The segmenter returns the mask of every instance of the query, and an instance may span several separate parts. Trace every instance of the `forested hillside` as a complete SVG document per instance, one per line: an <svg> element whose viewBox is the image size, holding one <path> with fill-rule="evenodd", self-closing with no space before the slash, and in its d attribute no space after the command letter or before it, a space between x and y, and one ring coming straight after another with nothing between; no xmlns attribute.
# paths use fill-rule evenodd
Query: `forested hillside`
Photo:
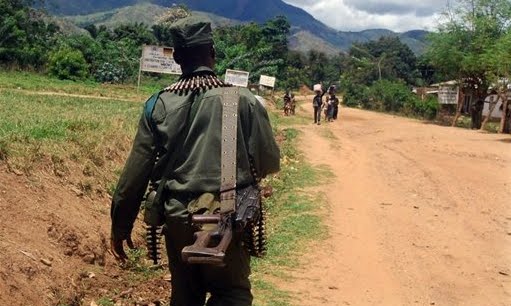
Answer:
<svg viewBox="0 0 511 306"><path fill-rule="evenodd" d="M402 37L404 42L417 54L423 53L425 46L425 35L411 35L397 33L387 30L374 29L357 32L346 32L334 30L316 19L308 13L301 9L290 5L280 0L241 1L237 0L204 1L198 0L182 0L178 1L162 0L143 1L137 0L112 0L108 1L90 0L79 1L73 0L47 0L48 11L61 15L87 15L91 17L83 16L71 17L78 19L81 24L85 20L96 24L97 16L101 16L102 22L109 24L120 24L113 20L109 19L110 16L118 16L119 8L125 8L121 11L137 9L138 10L142 7L132 5L152 3L164 7L179 3L184 4L193 10L212 14L240 22L253 22L262 23L279 15L286 16L292 27L290 33L294 37L293 49L309 51L315 45L318 49L333 54L341 50L347 51L354 42L365 42L388 35ZM147 22L150 17L149 11L136 12L147 17L140 19L130 19L130 21ZM424 31L417 31L417 33L427 33ZM144 5L145 9L150 6ZM130 16L135 15L131 12Z"/></svg>

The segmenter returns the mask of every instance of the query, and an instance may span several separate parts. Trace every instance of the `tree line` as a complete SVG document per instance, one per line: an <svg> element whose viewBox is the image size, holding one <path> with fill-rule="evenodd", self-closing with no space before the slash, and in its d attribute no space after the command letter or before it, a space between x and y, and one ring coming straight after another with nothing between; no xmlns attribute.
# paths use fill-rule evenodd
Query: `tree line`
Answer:
<svg viewBox="0 0 511 306"><path fill-rule="evenodd" d="M61 78L74 80L93 79L99 82L119 83L133 81L137 74L143 44L172 46L168 28L172 22L191 13L185 6L173 6L151 27L142 23L121 24L113 28L91 24L84 27L85 33L67 35L41 11L33 8L34 1L18 0L0 0L0 65L6 67L35 70ZM339 78L340 70L338 58L315 52L307 56L289 50L287 39L290 32L290 24L284 16L278 16L262 24L253 23L215 28L214 33L217 56L217 73L223 75L226 69L235 69L251 71L251 81L256 83L261 74L277 76L279 88L297 88L302 85L322 81L325 76L333 80ZM310 73L306 72L308 67L314 67Z"/></svg>
<svg viewBox="0 0 511 306"><path fill-rule="evenodd" d="M476 100L484 100L489 93L495 93L503 103L504 113L500 130L509 132L508 91L511 77L511 4L508 0L456 0L446 9L436 31L429 35L430 45L425 54L417 56L397 37L383 37L378 40L355 44L347 51L332 56L314 50L304 53L290 50L287 39L291 27L286 17L278 16L262 24L251 23L220 27L214 30L217 56L217 73L222 76L227 68L251 71L251 81L256 84L261 74L276 76L278 89L297 89L304 85L310 88L317 83L323 83L324 87L335 83L342 92L345 104L362 108L401 113L430 119L435 118L439 109L438 101L434 96L421 101L412 91L413 87L427 86L439 81L456 80L462 87L462 95L474 95ZM0 0L0 66L25 69L29 68L61 78L74 80L91 79L100 82L120 83L133 81L137 75L142 44L172 45L168 29L172 22L191 13L185 6L173 6L151 27L141 23L123 24L113 28L91 24L85 27L86 33L67 35L41 11L33 8L34 0ZM463 96L458 104L454 125L461 112ZM490 107L495 107L495 101Z"/></svg>

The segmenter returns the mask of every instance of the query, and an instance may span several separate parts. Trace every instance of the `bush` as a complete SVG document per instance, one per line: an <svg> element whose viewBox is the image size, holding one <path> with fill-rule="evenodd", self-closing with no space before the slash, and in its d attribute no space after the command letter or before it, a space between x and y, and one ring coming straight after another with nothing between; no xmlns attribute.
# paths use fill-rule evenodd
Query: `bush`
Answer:
<svg viewBox="0 0 511 306"><path fill-rule="evenodd" d="M127 77L126 71L123 68L108 62L105 62L97 69L94 76L97 81L103 83L121 83L125 81Z"/></svg>
<svg viewBox="0 0 511 306"><path fill-rule="evenodd" d="M431 120L435 119L439 110L439 105L438 101L436 97L429 97L423 101L416 97L409 101L404 107L404 112L408 115L419 117L426 119Z"/></svg>
<svg viewBox="0 0 511 306"><path fill-rule="evenodd" d="M402 83L398 82L394 82L386 80L379 80L372 85L370 89L370 97L374 100L372 108L382 111L395 112L401 111L402 107L406 104L410 103L416 97L407 86Z"/></svg>
<svg viewBox="0 0 511 306"><path fill-rule="evenodd" d="M69 47L64 46L55 51L50 54L49 63L49 70L50 74L55 76L61 79L78 80L86 78L88 74L88 65L81 51L77 50L74 50Z"/></svg>
<svg viewBox="0 0 511 306"><path fill-rule="evenodd" d="M343 91L343 103L347 106L351 107L355 107L370 108L370 100L367 86L359 84L352 83L350 79L344 78L341 81L341 87Z"/></svg>

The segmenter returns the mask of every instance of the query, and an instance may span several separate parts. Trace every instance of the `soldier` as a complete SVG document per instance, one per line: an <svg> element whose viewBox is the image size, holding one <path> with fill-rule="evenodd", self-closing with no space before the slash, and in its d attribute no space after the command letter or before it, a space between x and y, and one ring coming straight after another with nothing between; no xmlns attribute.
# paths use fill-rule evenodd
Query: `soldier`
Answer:
<svg viewBox="0 0 511 306"><path fill-rule="evenodd" d="M169 178L163 186L164 194L165 238L170 269L172 276L171 306L203 306L209 293L208 305L252 305L251 285L249 281L250 267L250 257L240 237L234 236L226 255L226 268L203 265L188 265L182 261L181 252L184 247L193 244L196 227L190 223L188 205L205 193L219 194L221 175L221 150L223 87L229 86L218 79L214 72L215 54L211 25L208 21L192 16L177 21L170 30L175 49L174 56L183 72L179 82L154 95L146 102L131 152L129 156L113 197L111 211L112 224L111 245L114 256L122 261L127 258L123 246L124 240L132 248L131 231L149 182L159 182L164 175ZM254 183L251 165L261 178L279 170L280 153L273 136L267 112L248 89L240 89L238 114L237 163L237 184L240 188ZM171 173L163 174L170 163Z"/></svg>

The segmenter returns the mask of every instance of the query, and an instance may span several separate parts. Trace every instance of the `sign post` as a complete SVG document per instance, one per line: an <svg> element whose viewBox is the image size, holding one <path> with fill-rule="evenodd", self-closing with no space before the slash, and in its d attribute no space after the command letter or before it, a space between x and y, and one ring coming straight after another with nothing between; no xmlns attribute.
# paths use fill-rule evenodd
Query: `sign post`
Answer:
<svg viewBox="0 0 511 306"><path fill-rule="evenodd" d="M438 92L439 104L458 104L459 92L458 87L444 86L440 86Z"/></svg>
<svg viewBox="0 0 511 306"><path fill-rule="evenodd" d="M233 70L227 69L225 76L225 81L227 84L231 84L235 86L242 87L248 87L249 79L249 72L243 71Z"/></svg>
<svg viewBox="0 0 511 306"><path fill-rule="evenodd" d="M259 84L263 86L274 88L275 87L276 79L277 78L269 76L263 75L261 75L260 78Z"/></svg>
<svg viewBox="0 0 511 306"><path fill-rule="evenodd" d="M140 87L141 77L142 71L149 72L159 73L164 74L168 74L181 75L182 73L180 65L176 63L173 57L174 49L169 47L159 46L144 45L143 47L142 56L140 60L140 67L139 72L138 87Z"/></svg>
<svg viewBox="0 0 511 306"><path fill-rule="evenodd" d="M274 89L276 81L276 77L266 76L267 75L262 75L260 76L259 85L271 88L272 88L272 97L274 93Z"/></svg>

